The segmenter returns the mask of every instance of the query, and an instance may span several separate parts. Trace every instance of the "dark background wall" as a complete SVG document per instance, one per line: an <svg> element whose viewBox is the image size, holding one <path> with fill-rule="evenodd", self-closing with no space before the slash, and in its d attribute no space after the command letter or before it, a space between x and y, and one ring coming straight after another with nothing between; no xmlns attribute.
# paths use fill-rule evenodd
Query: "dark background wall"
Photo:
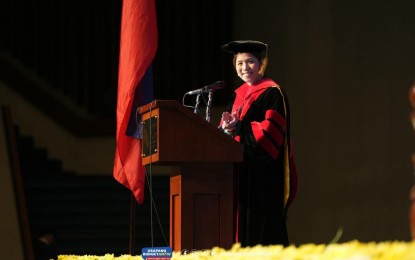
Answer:
<svg viewBox="0 0 415 260"><path fill-rule="evenodd" d="M293 119L293 135L300 179L298 198L289 215L289 223L292 239L297 242L328 242L339 228L343 228L343 240L358 239L364 241L402 239L408 239L408 190L413 180L410 156L413 149L413 134L409 121L408 91L415 78L414 72L415 66L415 19L411 12L415 7L413 1L378 1L374 2L348 1L254 1L244 0L235 5L233 14L237 23L233 31L234 37L260 39L271 44L270 53L271 57L268 72L287 90L291 103Z"/></svg>
<svg viewBox="0 0 415 260"><path fill-rule="evenodd" d="M410 157L414 149L413 134L408 117L410 110L407 96L409 88L415 79L415 17L413 13L415 2L402 0L392 2L383 0L367 2L355 1L267 1L263 0L213 1L156 1L158 18L160 46L155 61L155 97L161 99L175 99L180 101L185 92L219 80L225 80L228 86L215 95L215 106L219 110L237 83L229 58L218 49L225 42L236 39L256 39L270 44L268 74L288 91L293 116L292 129L299 175L299 190L297 199L289 213L289 231L293 243L328 243L339 228L343 229L342 241L357 239L364 241L409 240L408 215L408 191L413 181ZM36 75L37 79L64 96L61 100L71 100L78 105L77 111L84 116L114 119L119 25L121 2L117 1L9 1L1 8L2 52L21 62L20 67ZM2 73L1 79L17 91L20 85L11 85L9 74ZM45 114L49 104L43 102ZM111 138L111 126L107 132Z"/></svg>

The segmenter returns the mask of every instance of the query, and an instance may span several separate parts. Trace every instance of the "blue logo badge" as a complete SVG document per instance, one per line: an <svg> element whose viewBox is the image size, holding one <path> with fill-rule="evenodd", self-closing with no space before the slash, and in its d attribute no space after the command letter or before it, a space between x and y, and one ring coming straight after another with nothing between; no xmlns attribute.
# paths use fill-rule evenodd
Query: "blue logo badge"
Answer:
<svg viewBox="0 0 415 260"><path fill-rule="evenodd" d="M145 247L147 248L142 248L142 258L145 260L170 260L172 256L172 248L168 247Z"/></svg>

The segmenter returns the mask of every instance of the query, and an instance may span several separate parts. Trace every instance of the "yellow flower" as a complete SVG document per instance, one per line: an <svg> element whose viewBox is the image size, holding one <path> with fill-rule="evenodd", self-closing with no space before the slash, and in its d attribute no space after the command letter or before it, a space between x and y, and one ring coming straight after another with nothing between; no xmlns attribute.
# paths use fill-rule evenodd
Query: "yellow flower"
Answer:
<svg viewBox="0 0 415 260"><path fill-rule="evenodd" d="M253 260L257 259L288 260L415 260L415 241L411 242L389 241L378 243L362 243L356 240L345 243L324 245L305 244L298 247L294 246L283 247L278 245L272 246L259 246L242 248L240 244L235 244L229 251L222 248L215 247L210 250L198 251L185 255L175 252L173 254L172 260L221 260L225 259L234 260ZM116 257L112 254L107 254L104 256L88 256L60 255L57 260L135 260L142 259L141 256L131 256L127 255Z"/></svg>

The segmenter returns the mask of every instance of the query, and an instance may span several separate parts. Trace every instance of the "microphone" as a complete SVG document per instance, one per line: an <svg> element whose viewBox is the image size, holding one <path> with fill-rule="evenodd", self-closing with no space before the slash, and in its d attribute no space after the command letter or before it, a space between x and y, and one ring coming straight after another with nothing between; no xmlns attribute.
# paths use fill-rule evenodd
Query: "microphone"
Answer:
<svg viewBox="0 0 415 260"><path fill-rule="evenodd" d="M214 83L203 87L203 88L198 89L190 91L185 94L190 95L198 95L202 93L206 93L216 91L216 90L221 89L225 86L225 83L222 81L218 81Z"/></svg>

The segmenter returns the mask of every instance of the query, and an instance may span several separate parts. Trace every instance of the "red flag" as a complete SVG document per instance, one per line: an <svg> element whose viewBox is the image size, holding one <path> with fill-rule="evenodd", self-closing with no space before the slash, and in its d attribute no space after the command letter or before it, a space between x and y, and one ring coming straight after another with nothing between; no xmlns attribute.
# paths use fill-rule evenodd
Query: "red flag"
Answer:
<svg viewBox="0 0 415 260"><path fill-rule="evenodd" d="M155 0L123 0L120 42L119 70L118 81L117 114L116 149L113 173L115 179L132 191L138 203L142 204L144 197L145 169L142 164L141 151L141 143L139 139L126 135L126 133L131 126L128 122L136 120L130 120L131 116L135 117L136 107L150 101L148 98L148 88L152 88L152 80L143 80L150 77L147 77L157 50L158 35L157 28L155 4Z"/></svg>

